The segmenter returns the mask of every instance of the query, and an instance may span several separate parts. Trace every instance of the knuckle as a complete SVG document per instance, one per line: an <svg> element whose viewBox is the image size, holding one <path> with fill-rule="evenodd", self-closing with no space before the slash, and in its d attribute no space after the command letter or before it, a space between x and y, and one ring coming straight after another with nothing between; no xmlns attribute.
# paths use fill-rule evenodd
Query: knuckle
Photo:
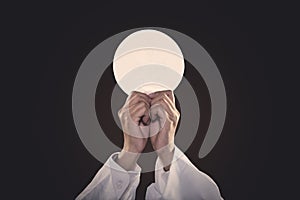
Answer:
<svg viewBox="0 0 300 200"><path fill-rule="evenodd" d="M180 113L178 113L180 112L176 113L175 118L177 122L180 118Z"/></svg>
<svg viewBox="0 0 300 200"><path fill-rule="evenodd" d="M142 107L141 112L145 113L143 112L146 112L146 108L143 108Z"/></svg>
<svg viewBox="0 0 300 200"><path fill-rule="evenodd" d="M142 101L141 104L145 107L148 105L145 101Z"/></svg>
<svg viewBox="0 0 300 200"><path fill-rule="evenodd" d="M131 98L135 96L136 94L134 90L133 92L131 92L130 96Z"/></svg>
<svg viewBox="0 0 300 200"><path fill-rule="evenodd" d="M122 114L122 109L123 111L122 107L118 112L118 113L119 118Z"/></svg>

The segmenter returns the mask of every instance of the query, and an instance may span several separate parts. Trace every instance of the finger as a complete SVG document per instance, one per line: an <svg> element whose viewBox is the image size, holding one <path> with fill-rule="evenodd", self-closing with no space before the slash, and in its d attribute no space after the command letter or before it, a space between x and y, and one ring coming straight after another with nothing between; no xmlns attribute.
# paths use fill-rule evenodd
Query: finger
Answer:
<svg viewBox="0 0 300 200"><path fill-rule="evenodd" d="M145 99L146 100L151 100L151 99L147 94L136 91L133 91L131 94L131 96L135 97L133 96L138 96Z"/></svg>
<svg viewBox="0 0 300 200"><path fill-rule="evenodd" d="M152 104L150 105L153 105L163 98L167 97L166 96L166 94L162 93L156 96L156 97L152 99L150 103Z"/></svg>
<svg viewBox="0 0 300 200"><path fill-rule="evenodd" d="M150 108L145 102L141 102L135 105L130 106L129 109L131 116L131 118L134 118L136 122L137 119L142 120L142 121L144 125L148 125L150 122ZM140 112L140 108L141 109L144 108L146 109L145 112Z"/></svg>
<svg viewBox="0 0 300 200"><path fill-rule="evenodd" d="M139 122L143 116L149 115L149 111L146 107L143 107L136 109L132 116L132 117L135 122Z"/></svg>
<svg viewBox="0 0 300 200"><path fill-rule="evenodd" d="M136 92L131 95L133 96L130 96L130 97L127 104L130 105L134 105L140 102L141 101L145 102L146 103L150 106L150 104L151 98L146 95L142 93L138 93Z"/></svg>
<svg viewBox="0 0 300 200"><path fill-rule="evenodd" d="M159 99L161 100L156 101L156 103L154 104L162 106L163 110L168 114L170 120L174 121L174 122L178 120L180 115L173 102L172 104L171 100L167 97L163 98ZM159 117L163 117L163 115L161 116L159 115L163 112L159 112L161 113L157 113ZM160 111L161 109L160 107L160 109L158 108Z"/></svg>
<svg viewBox="0 0 300 200"><path fill-rule="evenodd" d="M137 105L137 104L142 102L145 103L149 108L150 106L150 101L149 99L145 99L144 97L139 96L135 96L130 99L129 100L126 104L129 108L130 107Z"/></svg>
<svg viewBox="0 0 300 200"><path fill-rule="evenodd" d="M178 109L172 110L174 109L170 109L170 104L165 100L167 99L163 99L161 103L159 104L163 107L167 114L170 120L174 122L178 122L180 115L180 113L176 110Z"/></svg>
<svg viewBox="0 0 300 200"><path fill-rule="evenodd" d="M159 102L158 100L156 104L159 105L161 105L165 111L166 111L169 116L173 116L173 112L174 112L170 105L165 98L160 99Z"/></svg>
<svg viewBox="0 0 300 200"><path fill-rule="evenodd" d="M168 114L162 105L158 104L154 105L153 107L151 107L150 111L151 121L156 121L158 119L164 121L166 117L167 114L168 116Z"/></svg>
<svg viewBox="0 0 300 200"><path fill-rule="evenodd" d="M136 114L137 110L141 109L142 108L146 108L144 109L149 110L149 106L144 102L143 103L142 101L138 103L129 107L130 113Z"/></svg>
<svg viewBox="0 0 300 200"><path fill-rule="evenodd" d="M170 101L174 101L174 94L172 90L165 90L163 91L159 91L158 94L165 94L172 100Z"/></svg>
<svg viewBox="0 0 300 200"><path fill-rule="evenodd" d="M172 100L174 95L172 91L171 90L167 90L165 91L160 91L153 93L149 94L148 96L152 99L153 99L159 96L166 95Z"/></svg>
<svg viewBox="0 0 300 200"><path fill-rule="evenodd" d="M165 91L160 91L149 94L148 96L153 99L153 98L157 98L155 97L159 96L163 94L165 94L172 100L170 101L174 101L175 97L174 99L174 94L172 90L163 90Z"/></svg>
<svg viewBox="0 0 300 200"><path fill-rule="evenodd" d="M165 93L161 94L162 95L155 97L157 98L152 99L151 104L151 105L155 105L156 104L163 99L165 99L165 100L171 108L171 109L176 110L177 110L175 104L169 97L166 93Z"/></svg>
<svg viewBox="0 0 300 200"><path fill-rule="evenodd" d="M149 125L150 123L150 110L148 110L142 118L143 125Z"/></svg>
<svg viewBox="0 0 300 200"><path fill-rule="evenodd" d="M136 95L134 96L128 100L127 104L134 105L137 103L139 103L141 101L147 102L149 104L151 100L149 99L151 98L146 98L142 96Z"/></svg>

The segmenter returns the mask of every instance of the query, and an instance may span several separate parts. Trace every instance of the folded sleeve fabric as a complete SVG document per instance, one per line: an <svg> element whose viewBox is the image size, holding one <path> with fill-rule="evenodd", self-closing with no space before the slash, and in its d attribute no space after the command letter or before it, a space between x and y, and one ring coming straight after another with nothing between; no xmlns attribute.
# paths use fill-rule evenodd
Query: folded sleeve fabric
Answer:
<svg viewBox="0 0 300 200"><path fill-rule="evenodd" d="M135 199L136 189L138 185L140 180L140 175L141 169L137 164L133 171L126 171L120 166L115 162L116 156L117 158L118 153L113 153L107 161L98 172L93 179L89 185L77 196L76 200L102 200L129 199Z"/></svg>
<svg viewBox="0 0 300 200"><path fill-rule="evenodd" d="M175 149L172 163L169 171L164 171L162 163L158 157L155 168L155 183L152 183L147 189L146 195L146 199L185 199L194 200L192 199L203 200L222 200L220 192L216 184L209 176L202 172L197 169L190 161L179 148L175 147Z"/></svg>
<svg viewBox="0 0 300 200"><path fill-rule="evenodd" d="M164 171L162 163L158 157L155 167L155 183L152 183L147 189L145 199L153 200L156 199L182 199L213 200L222 200L220 192L215 182L207 175L196 168L179 148L175 147L173 160L169 171ZM98 172L92 181L76 199L77 200L82 200L80 199L88 200L111 199L135 199L136 189L139 183L141 169L137 164L135 170L131 171L126 171L115 162L115 159L119 153L114 153Z"/></svg>

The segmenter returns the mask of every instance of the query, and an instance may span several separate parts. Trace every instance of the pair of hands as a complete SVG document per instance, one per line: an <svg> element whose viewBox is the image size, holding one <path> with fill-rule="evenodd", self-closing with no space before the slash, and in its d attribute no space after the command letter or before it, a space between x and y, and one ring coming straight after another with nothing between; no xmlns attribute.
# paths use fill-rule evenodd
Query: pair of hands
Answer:
<svg viewBox="0 0 300 200"><path fill-rule="evenodd" d="M117 161L121 166L127 170L133 170L139 155L144 149L149 138L154 149L157 153L162 162L165 167L164 170L169 170L172 158L173 158L174 144L174 138L177 125L179 120L180 114L176 108L174 95L172 91L169 90L165 91L161 91L149 94L149 95L135 91L132 93L119 112L119 116L121 121L124 137L124 143L123 148L117 159Z"/></svg>

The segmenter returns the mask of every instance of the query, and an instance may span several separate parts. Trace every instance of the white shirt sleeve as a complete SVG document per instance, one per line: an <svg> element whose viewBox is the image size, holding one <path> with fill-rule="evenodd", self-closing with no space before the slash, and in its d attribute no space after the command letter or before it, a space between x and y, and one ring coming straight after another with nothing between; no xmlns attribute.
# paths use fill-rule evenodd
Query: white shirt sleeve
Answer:
<svg viewBox="0 0 300 200"><path fill-rule="evenodd" d="M97 173L91 182L76 198L76 200L99 200L103 199L107 200L114 199L135 199L136 189L138 185L140 180L140 175L141 169L137 164L133 171L126 171L115 162L115 158L117 157L118 153L113 153L107 161Z"/></svg>
<svg viewBox="0 0 300 200"><path fill-rule="evenodd" d="M152 200L155 199L186 199L193 200L191 199L204 200L222 200L220 192L216 184L209 176L198 170L180 150L176 146L175 149L172 163L169 171L165 172L162 164L158 157L155 168L155 183L152 183L147 189L146 195L146 199Z"/></svg>

